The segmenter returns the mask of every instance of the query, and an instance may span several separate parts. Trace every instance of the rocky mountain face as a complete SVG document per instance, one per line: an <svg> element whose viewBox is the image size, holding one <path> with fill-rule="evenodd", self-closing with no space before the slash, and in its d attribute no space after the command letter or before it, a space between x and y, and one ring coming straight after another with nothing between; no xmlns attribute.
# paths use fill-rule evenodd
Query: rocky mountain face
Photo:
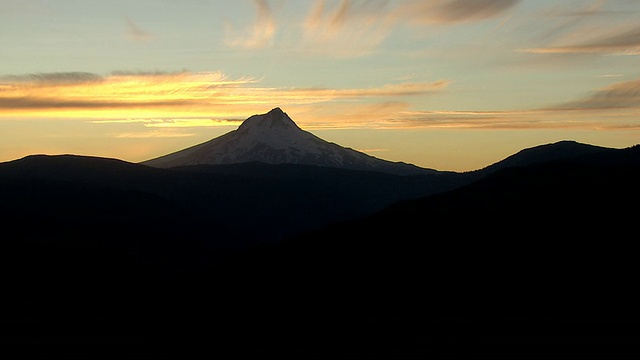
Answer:
<svg viewBox="0 0 640 360"><path fill-rule="evenodd" d="M401 162L393 162L377 158L355 150L326 141L309 132L303 130L284 112L279 108L275 108L265 114L253 115L247 119L235 130L201 144L176 152L143 162L144 165L162 168L195 165L211 165L259 162L270 164L291 164L310 165L355 170L375 171L403 175L435 173L436 171Z"/></svg>

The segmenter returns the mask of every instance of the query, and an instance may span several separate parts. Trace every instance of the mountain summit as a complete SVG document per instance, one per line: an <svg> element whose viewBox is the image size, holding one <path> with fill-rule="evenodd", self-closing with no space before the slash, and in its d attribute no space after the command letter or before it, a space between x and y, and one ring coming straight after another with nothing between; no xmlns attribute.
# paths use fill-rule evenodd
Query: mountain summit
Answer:
<svg viewBox="0 0 640 360"><path fill-rule="evenodd" d="M329 142L299 128L289 116L279 108L275 108L265 114L254 115L248 118L235 130L203 143L176 152L143 162L142 164L154 167L165 168L194 165L211 165L256 162L271 164L298 164L340 168L344 169L376 171L403 175L431 173L436 171L401 162L393 162L373 157L364 153Z"/></svg>
<svg viewBox="0 0 640 360"><path fill-rule="evenodd" d="M292 131L301 130L286 113L284 113L278 106L265 114L252 116L242 123L238 130L254 128L264 128L275 129L285 131Z"/></svg>

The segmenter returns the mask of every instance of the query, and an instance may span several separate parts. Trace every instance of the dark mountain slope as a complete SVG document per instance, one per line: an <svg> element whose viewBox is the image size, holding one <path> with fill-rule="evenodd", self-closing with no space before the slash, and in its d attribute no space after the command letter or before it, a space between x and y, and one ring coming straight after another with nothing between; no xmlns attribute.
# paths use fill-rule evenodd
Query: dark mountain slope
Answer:
<svg viewBox="0 0 640 360"><path fill-rule="evenodd" d="M466 187L397 205L366 219L337 226L235 260L228 271L242 277L241 283L259 293L277 294L267 304L282 320L291 311L292 323L309 332L305 336L322 338L323 348L376 356L390 350L413 356L452 358L549 358L617 358L638 355L640 291L633 285L639 269L635 253L635 209L640 199L640 147L626 149L502 170ZM258 274L248 269L265 269Z"/></svg>
<svg viewBox="0 0 640 360"><path fill-rule="evenodd" d="M120 232L122 241L134 240L140 232L159 233L169 240L169 233L185 242L194 241L206 242L222 251L241 248L255 244L280 240L301 231L316 229L334 222L357 218L381 209L397 201L419 197L458 186L468 180L451 173L407 176L291 164L275 165L256 163L229 165L184 167L178 170L159 169L112 159L65 155L61 156L32 156L0 165L0 191L4 196L0 209L7 221L0 221L7 231L19 232L29 228L34 237L45 236L45 227L33 224L67 223L79 233L99 239L104 232L95 230L102 228L117 229L116 224L126 225ZM133 212L135 208L150 209ZM164 204L157 207L153 203Z"/></svg>
<svg viewBox="0 0 640 360"><path fill-rule="evenodd" d="M33 190L24 190L29 184L0 172L6 197L15 193L9 185L40 200L42 194L54 195L50 203L34 202L17 213L12 205L3 207L3 229L13 230L18 248L4 247L0 253L5 287L0 302L7 311L0 334L4 351L17 350L28 356L160 358L509 358L633 358L637 353L640 296L634 286L637 271L634 251L635 211L639 199L640 155L637 147L503 169L464 187L395 205L370 216L301 235L276 245L259 247L205 267L193 267L191 262L205 263L197 256L208 253L201 243L184 241L202 235L217 236L227 231L206 212L200 217L177 201L183 197L169 197L128 188L115 189L33 177ZM310 199L298 186L309 183L317 199L331 198L343 184L351 191L356 188L380 190L352 172L339 178L306 167L285 166L274 172L265 164L246 164L241 166L189 168L169 173L195 181L182 188L170 182L173 195L188 193L198 184L233 179L216 200L201 192L192 204L220 204L220 198L241 198L243 204L273 193L274 188ZM40 212L41 206L63 201L69 193L71 213L83 216L80 222L51 221L51 230L32 225L25 234L9 219L34 213L44 220L56 211L55 204ZM84 248L97 232L126 244L132 231L142 239L135 248L153 256L139 257L127 251ZM98 218L105 211L90 206L111 202L123 217L91 225L94 233L68 237L76 224ZM227 234L253 227L252 220L283 204L273 204L235 222ZM279 209L267 217L283 228L295 223ZM156 264L189 264L184 271L164 272ZM305 201L288 209L304 219ZM133 222L134 229L120 230L132 215L143 220ZM181 232L183 224L194 224L191 236ZM90 202L96 189L104 191L98 201ZM154 247L159 238L173 246ZM388 176L390 182L411 178ZM55 189L38 192L43 184ZM248 178L241 175L245 170L255 176ZM279 194L270 200L287 199ZM333 211L329 200L325 211ZM183 216L176 209L188 210Z"/></svg>
<svg viewBox="0 0 640 360"><path fill-rule="evenodd" d="M341 249L355 248L359 251L381 251L378 255L383 256L387 251L382 249L397 250L399 254L412 254L419 258L438 249L438 256L452 255L457 263L486 263L477 270L489 269L499 264L514 261L514 267L531 269L541 274L551 271L554 265L588 263L594 260L601 264L625 266L625 261L608 262L609 256L625 260L631 253L621 250L634 244L632 233L635 221L634 209L640 199L640 187L635 186L640 178L640 146L632 148L576 157L570 160L553 161L522 167L504 169L464 187L417 200L402 202L363 220L342 225L299 241L294 241L288 246L297 247L306 244L331 249L340 242ZM426 252L408 252L406 247L420 249L423 245ZM516 251L507 257L504 250ZM441 258L438 263L454 260ZM544 269L540 269L539 263L545 261ZM585 257L586 253L597 258ZM434 261L417 261L423 263Z"/></svg>
<svg viewBox="0 0 640 360"><path fill-rule="evenodd" d="M610 151L615 149L591 145L568 140L546 144L524 149L496 163L475 171L483 173L491 173L504 168L519 166L525 166L548 161L567 159L582 155L605 151Z"/></svg>

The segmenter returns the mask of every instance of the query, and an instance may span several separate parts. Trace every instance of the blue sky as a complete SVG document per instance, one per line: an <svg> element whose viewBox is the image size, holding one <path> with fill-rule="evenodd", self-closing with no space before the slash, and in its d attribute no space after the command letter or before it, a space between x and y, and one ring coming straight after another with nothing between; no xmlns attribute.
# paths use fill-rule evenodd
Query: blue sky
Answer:
<svg viewBox="0 0 640 360"><path fill-rule="evenodd" d="M640 2L631 0L600 1L484 0L360 1L184 1L2 0L0 10L0 162L35 153L70 153L114 157L136 162L175 151L235 129L243 119L279 106L303 128L325 139L383 158L444 170L467 171L489 165L525 147L563 140L574 140L601 146L626 147L640 143Z"/></svg>

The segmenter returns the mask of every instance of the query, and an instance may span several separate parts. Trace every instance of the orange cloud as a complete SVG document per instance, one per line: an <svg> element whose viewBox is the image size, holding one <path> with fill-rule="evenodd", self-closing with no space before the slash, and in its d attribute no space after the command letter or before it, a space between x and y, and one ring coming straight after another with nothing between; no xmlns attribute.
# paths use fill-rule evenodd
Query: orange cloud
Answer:
<svg viewBox="0 0 640 360"><path fill-rule="evenodd" d="M86 118L104 121L119 121L136 122L130 119L165 119L158 123L152 121L146 122L144 126L157 127L219 126L221 121L241 118L271 106L287 106L348 101L353 104L362 101L376 99L387 102L389 98L399 98L443 91L450 82L442 80L433 82L389 84L378 87L337 89L323 88L273 88L256 86L260 81L249 77L231 79L220 72L192 73L188 72L170 73L137 73L117 72L106 76L84 73L56 73L0 77L0 115L14 115L48 117Z"/></svg>
<svg viewBox="0 0 640 360"><path fill-rule="evenodd" d="M115 134L115 138L124 139L139 139L160 138L174 138L191 137L196 134L190 133L186 133L164 132L130 132L126 133Z"/></svg>
<svg viewBox="0 0 640 360"><path fill-rule="evenodd" d="M514 111L415 111L409 104L407 97L424 96L446 90L450 82L445 80L429 82L406 82L367 88L276 88L259 86L260 81L250 77L232 79L220 72L192 73L188 72L166 73L115 72L105 76L88 73L50 73L0 77L0 118L79 118L94 124L120 124L124 128L138 125L138 129L163 130L205 127L235 126L250 115L264 112L276 106L284 107L302 126L311 129L361 128L445 128L510 129L570 128L575 129L634 129L640 127L636 122L640 115L640 79L622 82L597 90L585 98L548 108ZM160 132L141 136L187 136L178 133Z"/></svg>
<svg viewBox="0 0 640 360"><path fill-rule="evenodd" d="M414 129L419 128L462 129L477 129L481 130L496 129L509 129L513 130L526 129L535 129L614 130L640 130L640 123L636 122L640 114L640 109L630 109L626 112L614 111L610 109L538 109L534 110L514 111L411 111L403 112L392 121L381 127Z"/></svg>

